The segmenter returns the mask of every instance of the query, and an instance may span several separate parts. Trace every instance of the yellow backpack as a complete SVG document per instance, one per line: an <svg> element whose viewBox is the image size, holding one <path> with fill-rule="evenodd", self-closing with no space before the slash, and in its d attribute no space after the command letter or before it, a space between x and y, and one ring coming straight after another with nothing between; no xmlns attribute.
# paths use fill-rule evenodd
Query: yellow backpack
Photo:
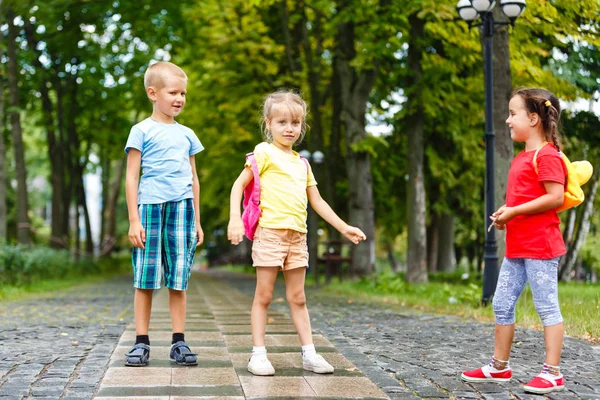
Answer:
<svg viewBox="0 0 600 400"><path fill-rule="evenodd" d="M559 153L562 159L565 164L567 171L565 192L563 205L557 208L556 211L560 212L571 208L577 206L583 202L585 197L581 186L589 180L593 172L593 167L590 162L583 160L584 161L571 162L564 153L560 152ZM533 159L533 163L536 173L538 173L537 160L538 152L549 142L545 142L535 153Z"/></svg>

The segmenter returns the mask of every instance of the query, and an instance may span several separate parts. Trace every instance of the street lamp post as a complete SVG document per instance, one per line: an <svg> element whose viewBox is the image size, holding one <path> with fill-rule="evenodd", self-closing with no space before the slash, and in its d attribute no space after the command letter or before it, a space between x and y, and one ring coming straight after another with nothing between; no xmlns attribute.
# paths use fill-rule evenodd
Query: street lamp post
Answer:
<svg viewBox="0 0 600 400"><path fill-rule="evenodd" d="M504 25L508 23L494 22L493 10L497 1L483 0L460 0L457 5L457 10L461 18L467 22L470 28L479 17L482 21L474 25L482 28L484 47L485 97L485 123L486 127L485 138L486 147L485 204L485 211L484 230L490 222L490 217L495 210L494 201L495 197L494 166L494 147L495 135L493 123L493 37L496 25ZM482 304L486 305L491 299L496 288L498 273L498 261L495 234L492 230L486 230L486 236L484 252L484 267ZM521 15L526 5L526 0L501 0L500 5L510 21L510 25L514 25L515 20Z"/></svg>
<svg viewBox="0 0 600 400"><path fill-rule="evenodd" d="M309 205L308 210L308 227L307 242L309 254L309 265L311 268L307 269L307 272L313 269L314 278L316 283L319 284L318 264L317 266L318 258L318 219L314 210ZM299 152L300 155L310 161L317 165L322 164L325 157L323 153L318 150L312 153L306 149ZM316 171L319 168L313 170L313 174L318 178Z"/></svg>

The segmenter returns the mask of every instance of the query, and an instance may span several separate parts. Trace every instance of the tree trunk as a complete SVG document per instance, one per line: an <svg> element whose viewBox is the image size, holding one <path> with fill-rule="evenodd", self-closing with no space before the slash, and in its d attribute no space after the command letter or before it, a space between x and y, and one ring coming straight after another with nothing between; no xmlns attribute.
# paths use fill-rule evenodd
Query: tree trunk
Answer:
<svg viewBox="0 0 600 400"><path fill-rule="evenodd" d="M4 79L0 79L0 246L8 241L7 230L7 200L6 196L7 186L6 157L6 149L4 135L5 130L4 109ZM4 36L0 34L0 42Z"/></svg>
<svg viewBox="0 0 600 400"><path fill-rule="evenodd" d="M374 68L368 68L358 71L351 65L356 55L354 44L355 39L354 24L351 20L338 23L335 52L337 70L333 73L339 75L341 95L341 109L340 118L345 129L346 145L346 170L348 175L349 189L349 224L361 228L368 238L353 248L351 269L359 276L363 276L374 271L375 262L374 243L375 230L374 223L374 207L372 189L372 179L370 158L368 153L363 151L359 152L355 151L353 146L366 138L365 121L366 108L369 95L374 85L376 73ZM348 7L349 2L344 0L342 8Z"/></svg>
<svg viewBox="0 0 600 400"><path fill-rule="evenodd" d="M76 82L76 76L70 75L67 81L67 86L69 90L70 99L70 103L68 127L69 144L72 148L72 153L76 156L72 162L73 167L71 175L75 194L77 201L77 211L82 214L84 218L86 237L85 254L88 256L93 256L94 244L91 229L91 223L88 210L84 183L84 173L88 158L86 157L84 162L80 161L81 145L77 130L77 115L78 111L77 96L77 92L78 86ZM90 151L89 147L82 153L88 155ZM77 222L79 225L79 218Z"/></svg>
<svg viewBox="0 0 600 400"><path fill-rule="evenodd" d="M101 214L100 223L100 251L102 251L104 244L104 239L107 235L107 207L109 196L109 192L111 172L111 161L105 149L101 148L100 150L101 186L101 205L100 216Z"/></svg>
<svg viewBox="0 0 600 400"><path fill-rule="evenodd" d="M88 207L87 206L86 196L83 177L82 178L81 173L79 173L81 179L79 185L79 192L78 196L79 204L83 212L84 219L86 232L86 243L85 254L90 257L93 256L94 250L94 245L91 228L91 224Z"/></svg>
<svg viewBox="0 0 600 400"><path fill-rule="evenodd" d="M7 45L8 67L8 83L10 94L10 98L11 112L10 113L14 155L17 185L17 239L20 244L30 244L30 226L28 214L29 208L28 200L26 167L25 160L20 117L20 106L18 80L17 44L16 39L18 34L17 29L14 24L14 13L9 6L6 12L6 18L8 25L8 40Z"/></svg>
<svg viewBox="0 0 600 400"><path fill-rule="evenodd" d="M310 93L311 127L308 146L311 153L324 150L323 137L323 129L321 108L325 99L320 89L321 73L320 65L322 53L321 16L317 13L316 20L314 24L316 47L313 49L309 35L305 13L303 8L302 13L303 18L300 21L302 37L301 36L303 50L304 52ZM308 229L309 265L313 267L313 271L316 283L318 283L319 277L317 261L318 257L318 216L314 210L310 206L308 216ZM323 168L313 160L312 164L314 177L320 185L320 188L324 189L322 194L327 202L329 193L325 193L331 188L327 176L327 168ZM291 51L287 51L290 67L294 68L294 63L291 55Z"/></svg>
<svg viewBox="0 0 600 400"><path fill-rule="evenodd" d="M568 212L567 220L565 224L565 228L563 232L563 240L568 250L571 246L571 244L573 237L577 215L577 208L571 208ZM565 259L563 256L562 260L564 261ZM565 263L561 263L561 265Z"/></svg>
<svg viewBox="0 0 600 400"><path fill-rule="evenodd" d="M408 238L407 269L406 278L409 283L423 283L428 281L427 270L426 205L426 197L424 177L424 121L422 92L419 88L422 84L423 72L421 63L423 51L421 39L424 35L424 21L418 18L417 14L413 14L408 17L411 28L407 61L410 76L407 83L407 101L408 113L407 117L408 155L407 220Z"/></svg>
<svg viewBox="0 0 600 400"><path fill-rule="evenodd" d="M440 225L439 234L439 246L437 267L439 271L452 272L456 270L456 255L454 249L454 238L455 216L446 213L441 216L439 227Z"/></svg>
<svg viewBox="0 0 600 400"><path fill-rule="evenodd" d="M509 36L509 26L502 26L496 29L493 40L493 123L495 135L495 150L494 159L495 203L496 209L505 203L509 168L514 155L514 148L513 141L510 136L510 131L505 122L509 112L508 106L512 93L512 81L510 65ZM505 231L495 230L498 259L502 261L505 251ZM507 17L498 5L493 9L495 21L508 22Z"/></svg>
<svg viewBox="0 0 600 400"><path fill-rule="evenodd" d="M68 249L69 245L68 240L68 224L65 224L65 214L68 215L68 208L64 208L63 200L64 194L65 178L64 157L62 143L56 138L54 115L54 109L47 85L47 79L41 79L39 88L42 103L43 119L46 132L48 156L50 163L50 171L49 176L52 189L51 214L51 228L50 247ZM30 24L26 22L25 29L28 44L31 49L37 49L39 41L36 39L34 27ZM37 56L32 59L33 64L38 72L42 74L45 69L39 60L40 52L36 51Z"/></svg>
<svg viewBox="0 0 600 400"><path fill-rule="evenodd" d="M580 248L585 243L590 226L590 220L593 213L594 200L599 184L600 171L598 169L600 165L596 165L594 168L594 173L591 180L591 187L585 198L583 205L583 210L576 236L572 244L569 248L567 253L564 257L565 260L559 272L559 278L564 281L569 282L571 278L571 273L576 262Z"/></svg>
<svg viewBox="0 0 600 400"><path fill-rule="evenodd" d="M385 242L385 246L391 270L396 273L401 272L402 268L402 266L395 255L394 248L394 242L391 240L386 240Z"/></svg>
<svg viewBox="0 0 600 400"><path fill-rule="evenodd" d="M4 136L5 128L5 115L4 111L5 107L5 83L4 78L0 78L0 246L8 241L7 228L7 199L6 195L7 191L6 151L5 138ZM4 37L0 34L0 48L3 48L2 41ZM0 26L4 19L0 9ZM1 74L5 74L3 70Z"/></svg>
<svg viewBox="0 0 600 400"><path fill-rule="evenodd" d="M116 243L116 222L117 224L116 213L117 205L127 160L127 156L123 156L118 165L116 173L111 187L109 200L106 206L107 208L106 216L107 220L107 234L104 238L101 251L101 255L109 255Z"/></svg>
<svg viewBox="0 0 600 400"><path fill-rule="evenodd" d="M72 225L77 235L78 220L73 225L71 219L72 218L71 211L72 197L75 192L75 187L76 181L73 176L74 164L75 161L71 149L64 123L65 118L63 104L65 95L63 83L59 75L60 71L59 69L60 65L56 64L54 68L53 80L56 94L56 121L60 144L57 147L56 151L62 153L55 157L60 158L61 162L56 167L63 170L62 196L59 200L62 204L62 219L60 223L62 232L62 242L65 248L69 248L70 244L70 229Z"/></svg>
<svg viewBox="0 0 600 400"><path fill-rule="evenodd" d="M427 261L427 269L429 273L436 272L438 271L438 259L439 237L439 217L437 213L434 213L431 218L431 223L427 229L427 250L428 254Z"/></svg>

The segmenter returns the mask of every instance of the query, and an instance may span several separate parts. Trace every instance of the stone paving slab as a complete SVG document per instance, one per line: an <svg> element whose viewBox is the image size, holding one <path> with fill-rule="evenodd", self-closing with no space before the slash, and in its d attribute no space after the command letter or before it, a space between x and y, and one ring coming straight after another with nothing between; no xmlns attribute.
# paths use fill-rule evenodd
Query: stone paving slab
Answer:
<svg viewBox="0 0 600 400"><path fill-rule="evenodd" d="M566 336L561 366L566 378L566 391L542 396L525 393L521 386L540 372L545 353L542 332L517 327L511 359L514 377L510 383L467 384L460 379L460 372L467 369L474 369L489 362L493 349L494 325L452 316L438 316L420 313L414 310L387 304L359 301L338 296L324 294L321 288L307 288L308 307L313 328L321 332L341 354L351 362L392 399L497 399L510 400L573 399L600 400L600 347ZM220 271L210 271L211 276L226 280L228 284L249 295L254 291L254 278ZM285 297L285 285L278 280L274 297ZM271 308L284 312L287 308L286 304L274 303Z"/></svg>
<svg viewBox="0 0 600 400"><path fill-rule="evenodd" d="M333 398L362 398L383 399L388 398L384 392L335 348L329 340L318 332L314 332L314 341L318 350L336 369L335 374L322 376L303 369L300 351L300 342L287 311L271 310L268 314L266 342L271 360L276 370L276 375L271 377L255 377L246 370L252 346L250 326L250 312L252 297L228 286L227 282L205 275L194 275L189 287L187 312L190 317L186 323L186 341L194 352L199 354L199 365L192 367L177 366L169 361L171 329L168 319L168 296L166 291L160 291L154 296L150 333L151 354L149 366L141 368L124 367L124 356L135 339L135 331L133 323L129 325L121 336L110 359L109 367L99 387L96 399L129 398L149 399L158 396L170 399L181 398L244 398L252 399ZM214 329L206 331L207 325Z"/></svg>

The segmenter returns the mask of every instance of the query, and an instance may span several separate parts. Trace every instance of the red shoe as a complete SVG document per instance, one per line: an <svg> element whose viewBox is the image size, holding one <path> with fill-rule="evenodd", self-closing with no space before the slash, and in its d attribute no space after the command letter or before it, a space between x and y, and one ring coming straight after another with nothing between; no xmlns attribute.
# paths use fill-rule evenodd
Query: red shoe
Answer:
<svg viewBox="0 0 600 400"><path fill-rule="evenodd" d="M461 374L461 378L465 381L470 382L508 382L512 377L512 371L509 367L501 371L495 372L490 371L490 367L487 365L476 370L466 371Z"/></svg>
<svg viewBox="0 0 600 400"><path fill-rule="evenodd" d="M564 380L563 375L553 380L552 375L542 373L534 378L523 387L524 391L539 394L545 394L550 393L554 391L562 391L564 388Z"/></svg>

